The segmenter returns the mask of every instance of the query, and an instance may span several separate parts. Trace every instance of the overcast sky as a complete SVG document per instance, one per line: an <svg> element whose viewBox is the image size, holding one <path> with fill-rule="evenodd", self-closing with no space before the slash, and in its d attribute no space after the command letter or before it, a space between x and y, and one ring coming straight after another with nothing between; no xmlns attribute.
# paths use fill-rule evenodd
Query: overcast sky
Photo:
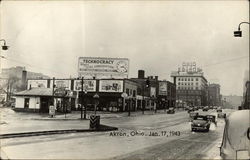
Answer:
<svg viewBox="0 0 250 160"><path fill-rule="evenodd" d="M233 37L233 31L237 29L239 23L243 21L249 21L249 3L247 0L243 1L192 1L187 1L108 1L104 2L96 1L92 2L88 1L24 1L20 2L10 1L5 1L1 2L1 38L5 38L10 48L8 51L0 52L9 60L1 59L2 67L21 66L25 66L28 71L39 72L54 77L62 78L77 77L77 62L79 56L112 57L129 58L130 62L130 72L129 77L136 77L138 69L144 69L147 76L152 75L158 75L160 79L164 79L171 80L170 75L171 71L175 71L184 62L195 61L197 65L203 69L205 76L209 82L221 83L221 93L225 95L232 94L239 95L243 95L243 81L244 75L248 67L249 37L249 26L245 24L241 28L243 31L243 38L237 38Z"/></svg>

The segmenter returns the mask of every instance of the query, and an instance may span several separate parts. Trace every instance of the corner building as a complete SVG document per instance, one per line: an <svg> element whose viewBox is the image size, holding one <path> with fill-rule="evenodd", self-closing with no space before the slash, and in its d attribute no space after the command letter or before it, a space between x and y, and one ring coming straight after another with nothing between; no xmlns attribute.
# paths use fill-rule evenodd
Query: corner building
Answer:
<svg viewBox="0 0 250 160"><path fill-rule="evenodd" d="M208 90L207 89L208 86L206 78L205 79L204 74L200 68L196 68L196 64L191 62L192 63L183 63L182 68L179 68L178 71L172 71L171 76L173 81L175 85L176 83L176 96L177 102L182 102L189 106L191 105L196 106L203 106L207 105Z"/></svg>

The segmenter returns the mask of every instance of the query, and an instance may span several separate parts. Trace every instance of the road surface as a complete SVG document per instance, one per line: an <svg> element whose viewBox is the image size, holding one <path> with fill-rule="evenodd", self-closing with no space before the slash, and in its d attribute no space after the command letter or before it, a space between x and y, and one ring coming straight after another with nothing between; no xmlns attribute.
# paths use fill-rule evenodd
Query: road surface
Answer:
<svg viewBox="0 0 250 160"><path fill-rule="evenodd" d="M111 118L100 120L104 124L114 126L119 128L119 131L88 133L75 133L60 135L55 135L6 139L1 139L2 154L12 159L213 159L219 156L219 150L217 146L221 140L224 126L224 120L219 118L217 127L212 124L209 132L191 132L189 118L189 114L185 111L174 114L164 114L166 113L147 115L135 116L127 117ZM206 112L198 111L202 114L216 114L216 111L210 111ZM76 121L71 121L66 124L67 125L77 123ZM59 121L60 125L63 125L64 121ZM228 114L233 111L227 110ZM37 127L35 123L33 127Z"/></svg>

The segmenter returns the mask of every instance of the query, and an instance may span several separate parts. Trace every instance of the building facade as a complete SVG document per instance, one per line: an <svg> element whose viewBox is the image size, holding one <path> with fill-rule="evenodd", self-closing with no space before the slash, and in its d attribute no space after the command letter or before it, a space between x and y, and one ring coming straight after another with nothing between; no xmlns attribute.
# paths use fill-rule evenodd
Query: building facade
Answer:
<svg viewBox="0 0 250 160"><path fill-rule="evenodd" d="M185 102L188 105L203 106L207 105L207 98L208 94L207 87L208 87L206 77L205 79L204 74L200 68L196 68L196 64L194 63L183 63L183 64L182 68L179 68L178 71L173 71L171 74L172 79L174 83L175 85L176 83L176 91L177 101Z"/></svg>
<svg viewBox="0 0 250 160"><path fill-rule="evenodd" d="M220 88L220 85L218 84L209 84L208 87L208 105L213 106L220 106L221 104Z"/></svg>

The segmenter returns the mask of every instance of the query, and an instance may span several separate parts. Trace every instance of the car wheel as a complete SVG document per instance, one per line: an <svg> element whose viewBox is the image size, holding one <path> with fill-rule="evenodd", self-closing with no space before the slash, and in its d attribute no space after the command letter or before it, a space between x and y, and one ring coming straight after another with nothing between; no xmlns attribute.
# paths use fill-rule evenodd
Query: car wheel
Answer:
<svg viewBox="0 0 250 160"><path fill-rule="evenodd" d="M206 130L206 132L209 132L209 127L207 127Z"/></svg>

